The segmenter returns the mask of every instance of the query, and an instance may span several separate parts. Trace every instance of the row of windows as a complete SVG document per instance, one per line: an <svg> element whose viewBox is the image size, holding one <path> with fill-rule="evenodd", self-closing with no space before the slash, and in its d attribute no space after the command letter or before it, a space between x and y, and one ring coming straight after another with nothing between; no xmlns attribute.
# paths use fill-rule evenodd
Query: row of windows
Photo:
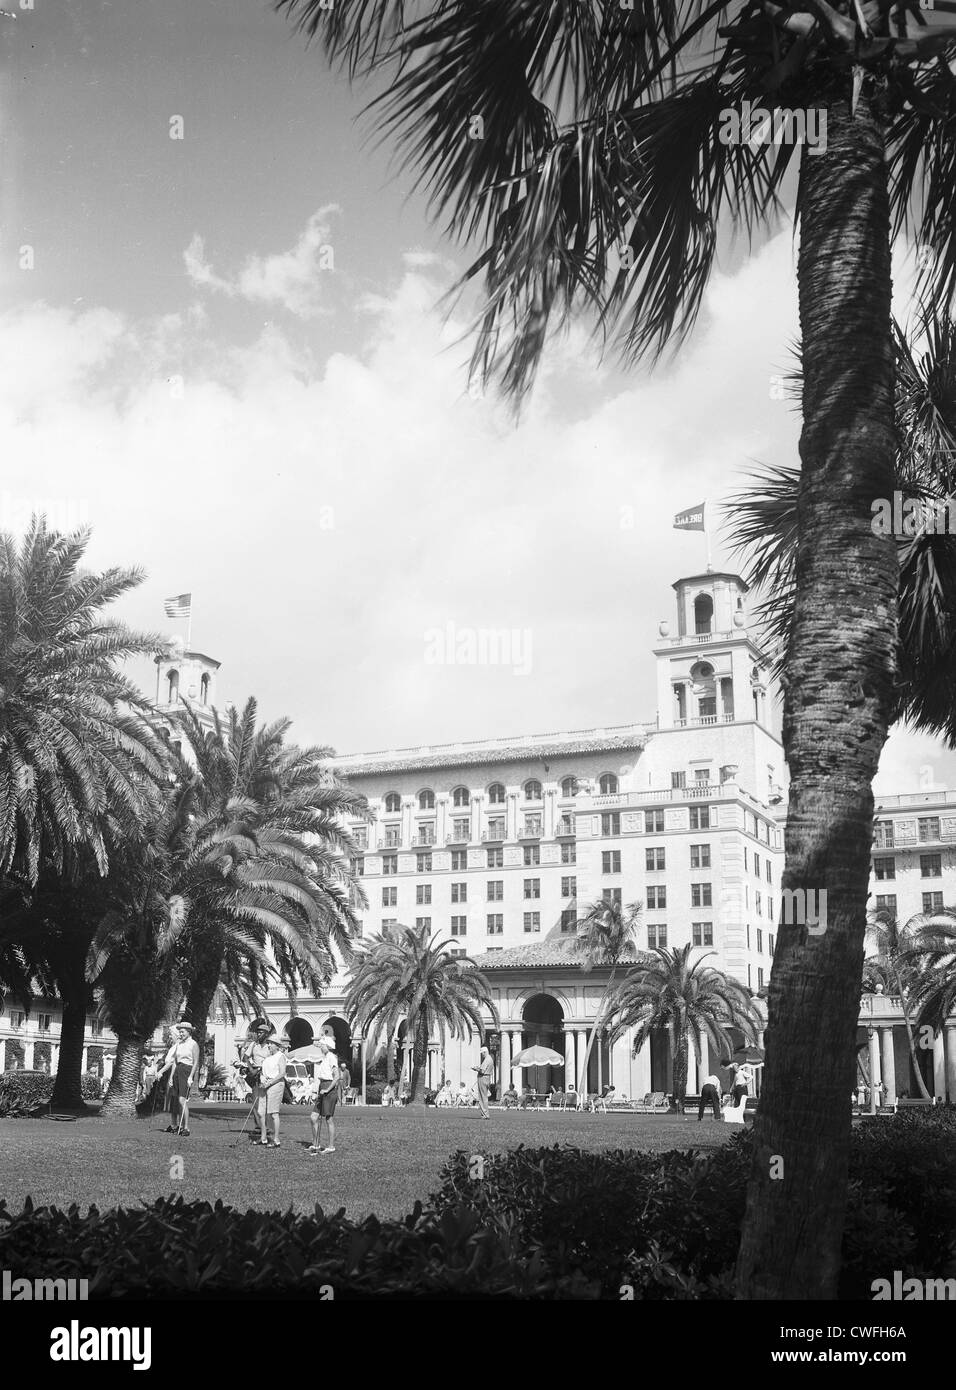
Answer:
<svg viewBox="0 0 956 1390"><path fill-rule="evenodd" d="M941 825L939 816L917 817L918 839L920 843L931 843L941 839ZM895 836L894 823L888 820L874 822L874 843L881 848L895 848Z"/></svg>
<svg viewBox="0 0 956 1390"><path fill-rule="evenodd" d="M758 879L761 874L761 859L759 854L754 851L753 858L753 870ZM772 883L772 867L770 857L765 857L764 865L766 881ZM744 850L744 862L745 870L749 870L749 858L748 849L745 845Z"/></svg>
<svg viewBox="0 0 956 1390"><path fill-rule="evenodd" d="M500 847L491 847L486 850L486 868L504 868L504 849ZM451 851L451 872L468 871L467 851ZM433 857L430 852L416 854L416 873L433 873ZM382 858L382 876L398 875L398 855L386 854ZM524 846L523 862L525 867L540 865L540 846ZM561 865L576 864L576 845L564 843L561 847ZM361 877L364 873L364 858L355 858L351 861L353 874Z"/></svg>
<svg viewBox="0 0 956 1390"><path fill-rule="evenodd" d="M896 863L895 856L878 856L873 859L874 876L878 880L891 880L896 878ZM940 877L942 873L942 863L940 854L925 854L919 856L920 871L921 877Z"/></svg>
<svg viewBox="0 0 956 1390"><path fill-rule="evenodd" d="M619 783L617 776L607 772L598 778L599 793L605 795L618 793ZM452 807L461 808L470 807L472 794L468 787L460 786L451 791ZM530 802L543 800L543 788L540 781L531 778L522 788L525 800ZM506 799L506 789L503 783L493 783L487 789L487 799L490 804L504 804ZM560 782L561 797L566 798L576 797L581 787L577 778L570 776ZM427 811L435 808L435 793L430 789L423 789L417 795L419 810ZM402 810L401 794L393 792L386 795L384 799L385 812L389 814L398 813Z"/></svg>
<svg viewBox="0 0 956 1390"><path fill-rule="evenodd" d="M928 913L940 910L943 906L943 892L926 892L921 895L923 912ZM894 893L885 895L875 895L875 905L877 910L883 909L895 915L897 911L897 897Z"/></svg>

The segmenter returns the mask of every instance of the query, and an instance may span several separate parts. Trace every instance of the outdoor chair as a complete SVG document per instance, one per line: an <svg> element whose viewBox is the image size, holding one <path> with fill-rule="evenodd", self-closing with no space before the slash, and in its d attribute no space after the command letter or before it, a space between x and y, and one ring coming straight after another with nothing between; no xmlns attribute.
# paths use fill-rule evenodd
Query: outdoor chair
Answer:
<svg viewBox="0 0 956 1390"><path fill-rule="evenodd" d="M669 1109L669 1103L665 1092L654 1092L646 1094L642 1102L634 1102L634 1108L646 1113L665 1112Z"/></svg>
<svg viewBox="0 0 956 1390"><path fill-rule="evenodd" d="M574 1092L570 1092L565 1095L565 1102L563 1108L569 1110L576 1110L579 1108L580 1100L578 1093Z"/></svg>
<svg viewBox="0 0 956 1390"><path fill-rule="evenodd" d="M354 1105L358 1103L359 1093L360 1095L359 1088L355 1087L349 1087L345 1093L344 1102L347 1105L351 1104Z"/></svg>
<svg viewBox="0 0 956 1390"><path fill-rule="evenodd" d="M564 1092L559 1091L548 1095L546 1102L546 1109L565 1109L565 1096Z"/></svg>

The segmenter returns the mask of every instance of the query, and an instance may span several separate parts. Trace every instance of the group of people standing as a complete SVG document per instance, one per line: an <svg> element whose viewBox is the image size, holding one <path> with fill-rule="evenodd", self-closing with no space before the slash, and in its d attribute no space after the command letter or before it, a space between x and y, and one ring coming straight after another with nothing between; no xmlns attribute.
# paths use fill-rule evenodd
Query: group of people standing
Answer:
<svg viewBox="0 0 956 1390"><path fill-rule="evenodd" d="M730 1063L727 1068L733 1072L733 1082L731 1091L732 1105L735 1109L742 1099L749 1096L752 1083L757 1071L763 1066L764 1062L748 1063ZM713 1073L707 1077L701 1088L698 1111L698 1122L702 1121L705 1109L710 1106L716 1119L721 1119L721 1101L722 1087L720 1078Z"/></svg>
<svg viewBox="0 0 956 1390"><path fill-rule="evenodd" d="M286 1084L288 1039L274 1035L274 1026L264 1017L253 1021L245 1043L240 1052L239 1065L247 1083L253 1089L253 1110L259 1126L260 1138L254 1141L265 1147L280 1148L280 1111ZM320 1053L315 1072L318 1085L311 1115L312 1142L308 1151L315 1155L335 1153L335 1131L334 1116L341 1084L341 1073L335 1049L334 1033L327 1025L315 1043ZM322 1122L327 1125L328 1143L322 1144Z"/></svg>

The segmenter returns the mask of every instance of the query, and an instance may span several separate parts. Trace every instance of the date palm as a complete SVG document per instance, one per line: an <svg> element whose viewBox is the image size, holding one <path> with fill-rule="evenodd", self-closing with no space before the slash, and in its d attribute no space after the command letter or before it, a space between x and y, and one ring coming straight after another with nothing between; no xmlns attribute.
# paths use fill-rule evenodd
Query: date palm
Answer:
<svg viewBox="0 0 956 1390"><path fill-rule="evenodd" d="M381 1038L390 1045L404 1020L406 1040L411 1038L412 1066L409 1104L423 1104L429 1039L437 1035L444 1050L447 1036L469 1038L474 1034L484 1035L483 1009L491 1014L495 1028L499 1019L487 981L467 957L453 957L448 950L450 943L423 929L400 927L385 935L374 935L353 964L345 1001L345 1012L352 1025L357 1025L373 1050Z"/></svg>
<svg viewBox="0 0 956 1390"><path fill-rule="evenodd" d="M18 911L0 921L0 952L23 946L35 970L44 970L55 986L63 1007L59 1062L52 1099L55 1109L83 1110L80 1081L84 1031L91 996L83 967L95 920L80 911L83 899L97 892L88 875L101 876L108 871L111 824L137 825L147 813L151 791L166 776L166 751L148 719L150 710L140 691L118 669L126 658L151 654L164 645L158 636L136 632L105 616L103 611L135 588L143 577L137 569L112 568L98 574L83 568L91 533L87 527L66 536L51 530L40 515L20 542L0 535L0 874L24 894Z"/></svg>
<svg viewBox="0 0 956 1390"><path fill-rule="evenodd" d="M892 910L882 907L872 910L868 923L875 947L875 962L883 967L892 985L893 990L900 1000L914 1075L922 1097L929 1103L931 1098L918 1063L910 998L916 981L909 952L911 945L915 943L915 934L920 923L924 920L923 913L902 925Z"/></svg>
<svg viewBox="0 0 956 1390"><path fill-rule="evenodd" d="M943 908L933 912L915 915L907 925L911 934L902 959L915 971L910 1000L919 1027L931 1027L935 1033L941 1032L956 1010L956 908Z"/></svg>
<svg viewBox="0 0 956 1390"><path fill-rule="evenodd" d="M656 357L694 325L718 250L739 229L751 238L776 216L793 184L800 236L797 271L803 359L803 421L794 628L789 653L782 736L792 779L783 888L828 892L828 929L815 936L798 924L781 926L769 996L767 1060L737 1275L738 1297L769 1299L836 1296L851 1132L845 1098L852 1084L875 775L895 699L898 562L894 543L871 530L871 499L891 495L894 459L891 236L912 229L926 250L922 278L928 299L946 306L956 287L956 244L950 199L956 142L951 114L956 25L906 0L640 0L631 7L616 0L418 0L274 0L349 76L371 75L379 91L370 108L384 134L393 136L452 232L478 244L462 282L484 281L473 369L519 398L532 382L549 328L582 307L595 312L598 329L631 358ZM725 116L749 100L770 111L815 108L825 122L826 148L799 159L796 145L720 138ZM785 1156L785 1177L770 1181L770 1153Z"/></svg>
<svg viewBox="0 0 956 1390"><path fill-rule="evenodd" d="M692 1048L698 1067L703 1059L702 1038L706 1038L718 1057L729 1056L736 1046L730 1028L741 1032L746 1043L754 1043L762 1023L749 990L738 981L703 963L713 952L691 961L692 944L677 948L655 948L649 952L651 961L631 969L609 1002L609 1038L618 1039L628 1028L635 1028L633 1050L635 1057L657 1030L668 1032L673 1062L673 1090L675 1106L680 1113L686 1095L689 1052Z"/></svg>
<svg viewBox="0 0 956 1390"><path fill-rule="evenodd" d="M643 911L643 904L639 902L628 904L626 908L621 902L601 898L587 908L578 923L574 945L576 954L582 957L582 967L586 972L597 966L609 967L609 975L596 1011L594 1022L589 1035L578 1081L579 1093L586 1096L588 1092L588 1066L593 1045L604 1025L608 1002L612 994L619 965L629 946L634 942Z"/></svg>

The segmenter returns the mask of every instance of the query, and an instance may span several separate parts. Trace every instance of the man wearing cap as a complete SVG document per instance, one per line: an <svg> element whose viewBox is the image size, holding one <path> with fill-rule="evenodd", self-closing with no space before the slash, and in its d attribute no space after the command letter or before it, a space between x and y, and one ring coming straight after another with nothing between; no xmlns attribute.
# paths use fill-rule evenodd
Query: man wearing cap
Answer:
<svg viewBox="0 0 956 1390"><path fill-rule="evenodd" d="M315 1154L330 1154L335 1152L335 1131L334 1114L338 1098L339 1070L334 1045L334 1035L328 1030L323 1032L316 1044L321 1054L315 1069L316 1078L318 1082L318 1092L311 1117L313 1140L309 1152ZM321 1143L321 1128L323 1118L328 1126L328 1145L323 1147Z"/></svg>
<svg viewBox="0 0 956 1390"><path fill-rule="evenodd" d="M175 1026L176 1041L168 1049L164 1063L158 1074L157 1081L170 1072L171 1111L172 1123L167 1126L167 1133L176 1132L188 1138L188 1103L190 1091L198 1072L200 1060L200 1052L198 1044L193 1037L193 1026L185 1020L180 1020Z"/></svg>
<svg viewBox="0 0 956 1390"><path fill-rule="evenodd" d="M288 1044L284 1039L270 1038L265 1045L266 1055L262 1063L256 1098L256 1111L261 1133L259 1142L263 1146L270 1146L270 1140L267 1134L267 1119L271 1120L273 1133L271 1143L276 1148L280 1147L280 1108L283 1097L287 1067L286 1048Z"/></svg>

